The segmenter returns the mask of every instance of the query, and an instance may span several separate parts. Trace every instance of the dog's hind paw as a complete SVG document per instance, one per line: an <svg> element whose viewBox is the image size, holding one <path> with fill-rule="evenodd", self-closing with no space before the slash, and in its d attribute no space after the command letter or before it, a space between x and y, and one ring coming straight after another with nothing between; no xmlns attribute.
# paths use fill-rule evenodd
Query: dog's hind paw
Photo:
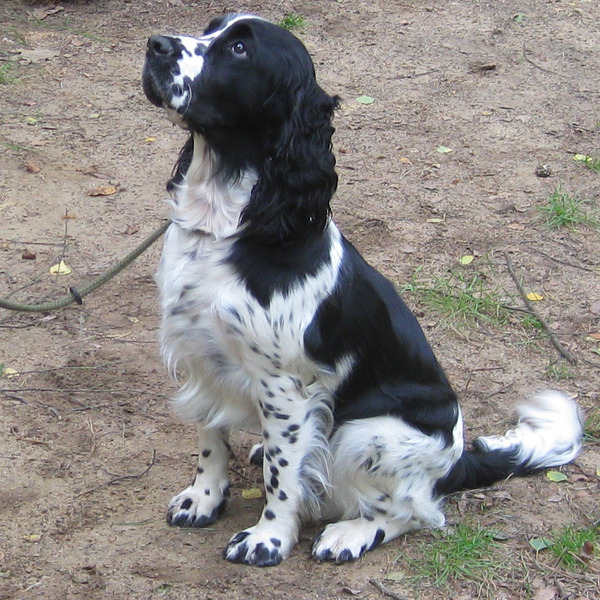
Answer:
<svg viewBox="0 0 600 600"><path fill-rule="evenodd" d="M350 521L344 521L328 525L314 542L312 552L313 558L319 561L329 561L339 563L347 562L355 560L381 543L385 537L385 533L381 528L374 527L372 523L363 519L357 519Z"/></svg>

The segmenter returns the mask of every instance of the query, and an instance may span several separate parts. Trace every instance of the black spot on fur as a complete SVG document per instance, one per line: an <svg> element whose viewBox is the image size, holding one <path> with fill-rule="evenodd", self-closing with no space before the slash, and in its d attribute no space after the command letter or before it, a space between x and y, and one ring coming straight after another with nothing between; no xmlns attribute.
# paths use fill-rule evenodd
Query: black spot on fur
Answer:
<svg viewBox="0 0 600 600"><path fill-rule="evenodd" d="M374 538L374 540L370 548L371 550L380 544L381 544L385 537L385 531L380 528L378 528Z"/></svg>
<svg viewBox="0 0 600 600"><path fill-rule="evenodd" d="M267 509L264 514L265 518L268 520L274 520L276 519L276 515L275 514L272 510L268 509Z"/></svg>
<svg viewBox="0 0 600 600"><path fill-rule="evenodd" d="M206 458L208 458L212 452L212 449L206 449L202 451L202 456Z"/></svg>

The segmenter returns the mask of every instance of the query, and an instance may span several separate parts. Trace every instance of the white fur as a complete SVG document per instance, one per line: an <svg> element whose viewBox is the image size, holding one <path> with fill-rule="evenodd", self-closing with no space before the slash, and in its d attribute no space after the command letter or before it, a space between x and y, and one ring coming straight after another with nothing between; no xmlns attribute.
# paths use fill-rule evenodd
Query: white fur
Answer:
<svg viewBox="0 0 600 600"><path fill-rule="evenodd" d="M382 416L348 422L340 427L334 435L331 442L333 457L333 480L326 517L336 516L345 519L385 513L388 519L419 523L421 527L442 525L445 519L432 495L436 482L448 472L461 454L463 449L462 420L459 416L454 432L454 443L448 447L441 437L427 435L408 425L398 418Z"/></svg>
<svg viewBox="0 0 600 600"><path fill-rule="evenodd" d="M519 419L516 428L510 430L503 436L489 436L476 438L475 443L483 451L518 448L517 461L528 469L537 469L564 464L572 461L581 449L582 429L581 419L578 407L566 394L552 390L547 390L532 397L529 402L518 407L517 412Z"/></svg>

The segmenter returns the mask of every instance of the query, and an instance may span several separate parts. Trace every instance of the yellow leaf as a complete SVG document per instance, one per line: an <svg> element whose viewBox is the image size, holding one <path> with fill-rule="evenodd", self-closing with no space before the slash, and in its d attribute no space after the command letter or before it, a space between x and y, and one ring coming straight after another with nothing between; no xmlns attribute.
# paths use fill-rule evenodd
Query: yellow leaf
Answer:
<svg viewBox="0 0 600 600"><path fill-rule="evenodd" d="M37 534L29 534L29 535L22 536L24 540L31 543L36 543L40 541L41 539L41 535Z"/></svg>
<svg viewBox="0 0 600 600"><path fill-rule="evenodd" d="M16 370L12 368L8 367L4 367L1 371L0 375L3 377L11 378L19 376L19 372Z"/></svg>
<svg viewBox="0 0 600 600"><path fill-rule="evenodd" d="M544 299L543 295L539 294L535 292L531 292L526 295L527 299L531 301L540 301Z"/></svg>
<svg viewBox="0 0 600 600"><path fill-rule="evenodd" d="M474 255L464 255L459 259L459 263L462 265L466 266L472 263L474 259Z"/></svg>
<svg viewBox="0 0 600 600"><path fill-rule="evenodd" d="M444 222L445 219L441 218L431 218L426 220L428 221L426 222L433 223L440 223Z"/></svg>
<svg viewBox="0 0 600 600"><path fill-rule="evenodd" d="M145 138L145 142L147 143L151 143L156 141L157 138L152 136Z"/></svg>
<svg viewBox="0 0 600 600"><path fill-rule="evenodd" d="M252 488L248 489L242 490L241 494L244 499L257 499L262 497L262 491L258 488Z"/></svg>
<svg viewBox="0 0 600 600"><path fill-rule="evenodd" d="M560 482L567 481L568 477L563 473L558 471L556 471L550 470L552 471L548 471L546 475L549 480L553 482L559 483Z"/></svg>
<svg viewBox="0 0 600 600"><path fill-rule="evenodd" d="M62 261L58 264L54 265L49 269L50 273L54 275L68 275L72 273L72 269Z"/></svg>
<svg viewBox="0 0 600 600"><path fill-rule="evenodd" d="M580 162L589 162L591 157L587 156L589 155L581 154L575 154L573 157L574 160Z"/></svg>
<svg viewBox="0 0 600 600"><path fill-rule="evenodd" d="M112 185L102 186L88 191L88 195L93 197L98 196L107 196L116 194L118 190L116 186Z"/></svg>

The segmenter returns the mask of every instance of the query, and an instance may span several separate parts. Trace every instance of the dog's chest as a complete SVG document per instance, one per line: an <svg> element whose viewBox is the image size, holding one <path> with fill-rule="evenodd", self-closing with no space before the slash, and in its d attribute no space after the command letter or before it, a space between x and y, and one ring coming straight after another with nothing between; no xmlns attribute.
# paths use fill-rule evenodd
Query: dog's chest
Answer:
<svg viewBox="0 0 600 600"><path fill-rule="evenodd" d="M185 363L210 375L231 377L242 374L261 377L266 373L289 371L290 364L296 372L304 361L303 336L308 323L307 318L302 318L299 303L316 304L316 299L288 296L284 299L275 295L268 307L262 306L246 288L241 277L228 262L232 241L216 240L211 236L187 232L173 226L168 230L157 280L161 291L163 318L162 333L163 351L168 359Z"/></svg>

